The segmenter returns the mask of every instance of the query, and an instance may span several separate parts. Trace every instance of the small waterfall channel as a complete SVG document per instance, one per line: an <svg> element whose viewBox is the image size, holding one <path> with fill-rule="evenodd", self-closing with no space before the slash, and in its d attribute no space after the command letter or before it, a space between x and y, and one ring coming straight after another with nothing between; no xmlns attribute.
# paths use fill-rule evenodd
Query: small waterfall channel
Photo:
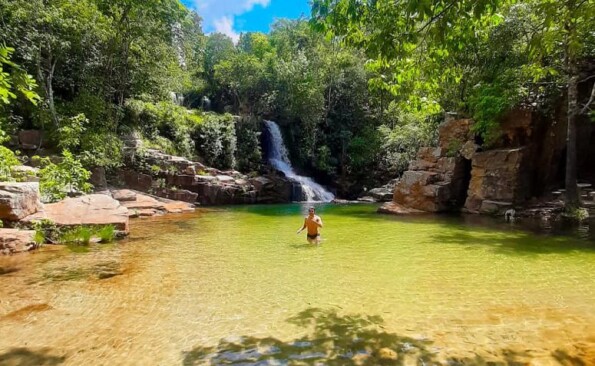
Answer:
<svg viewBox="0 0 595 366"><path fill-rule="evenodd" d="M278 125L272 121L265 121L265 125L270 135L270 147L268 155L268 162L276 169L282 172L290 179L300 185L306 202L330 202L335 198L333 194L317 183L310 178L298 175L293 169Z"/></svg>

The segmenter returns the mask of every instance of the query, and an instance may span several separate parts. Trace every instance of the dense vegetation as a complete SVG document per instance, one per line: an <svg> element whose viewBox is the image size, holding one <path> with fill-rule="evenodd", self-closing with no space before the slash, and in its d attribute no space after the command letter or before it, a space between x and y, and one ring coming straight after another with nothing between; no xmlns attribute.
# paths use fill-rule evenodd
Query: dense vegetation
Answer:
<svg viewBox="0 0 595 366"><path fill-rule="evenodd" d="M219 168L237 168L247 173L264 169L260 145L261 119L273 119L281 125L294 165L349 196L400 175L420 145L432 144L441 111L457 111L476 118L475 130L489 144L497 134L498 118L517 103L542 103L549 98L559 98L565 88L569 97L569 130L571 137L577 114L588 113L591 100L576 100L576 85L589 80L585 67L593 59L595 6L592 1L565 0L561 3L547 0L512 1L326 0L314 0L312 20L277 21L269 34L244 33L237 44L223 34L203 35L199 15L183 7L178 0L55 0L0 0L0 138L4 141L18 129L43 129L49 150L34 153L64 156L59 165L45 159L42 182L49 199L56 199L70 189L86 191L87 170L99 166L114 169L123 163L121 136L139 132L146 147L192 157ZM10 166L17 164L11 151L0 147L0 179L11 179ZM572 150L568 149L569 185L576 184Z"/></svg>

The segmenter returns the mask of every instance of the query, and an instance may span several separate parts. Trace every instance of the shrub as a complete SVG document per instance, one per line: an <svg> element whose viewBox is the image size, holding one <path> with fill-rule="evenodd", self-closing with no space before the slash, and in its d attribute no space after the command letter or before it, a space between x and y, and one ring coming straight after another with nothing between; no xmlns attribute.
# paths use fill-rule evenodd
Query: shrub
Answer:
<svg viewBox="0 0 595 366"><path fill-rule="evenodd" d="M229 114L220 115L209 113L204 116L204 120L194 126L194 130L192 135L196 145L196 149L199 154L204 160L206 164L221 169L235 168L236 164L235 154L237 147L237 143L234 118Z"/></svg>
<svg viewBox="0 0 595 366"><path fill-rule="evenodd" d="M237 168L243 172L252 172L260 170L262 162L262 153L260 143L260 120L256 118L245 118L236 123L237 148L236 153Z"/></svg>
<svg viewBox="0 0 595 366"><path fill-rule="evenodd" d="M169 102L161 102L153 103L134 99L127 101L125 113L129 124L140 129L144 137L149 140L149 145L164 151L167 153L188 156L193 156L193 145L190 136L193 126L201 121L200 114Z"/></svg>
<svg viewBox="0 0 595 366"><path fill-rule="evenodd" d="M42 159L42 163L43 167L40 171L40 189L43 202L55 202L65 198L68 194L79 193L89 193L93 187L88 181L92 174L82 166L81 162L74 157L68 150L63 150L63 160L57 164L52 163L48 158Z"/></svg>
<svg viewBox="0 0 595 366"><path fill-rule="evenodd" d="M5 147L0 145L0 181L10 181L14 180L12 174L12 167L20 165L20 163L16 156L14 152L9 149Z"/></svg>

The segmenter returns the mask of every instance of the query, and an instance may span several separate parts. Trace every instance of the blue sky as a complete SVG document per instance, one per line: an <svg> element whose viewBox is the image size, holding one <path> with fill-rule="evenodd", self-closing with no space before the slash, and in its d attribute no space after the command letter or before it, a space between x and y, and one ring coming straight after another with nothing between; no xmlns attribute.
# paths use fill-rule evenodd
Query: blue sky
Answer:
<svg viewBox="0 0 595 366"><path fill-rule="evenodd" d="M236 42L239 37L239 33L253 31L268 32L271 24L278 18L289 18L294 19L298 18L302 15L309 17L310 13L309 0L181 0L185 5L190 8L197 11L199 15L203 18L203 26L205 33L218 32L224 33L231 37Z"/></svg>

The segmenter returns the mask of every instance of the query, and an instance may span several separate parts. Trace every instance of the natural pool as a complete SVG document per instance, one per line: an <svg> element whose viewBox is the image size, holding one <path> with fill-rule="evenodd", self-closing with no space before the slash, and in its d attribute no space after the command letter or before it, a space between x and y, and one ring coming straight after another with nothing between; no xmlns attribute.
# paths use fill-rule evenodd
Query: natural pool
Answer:
<svg viewBox="0 0 595 366"><path fill-rule="evenodd" d="M201 364L272 365L342 365L382 363L405 365L459 364L482 365L492 361L496 365L595 365L595 242L588 238L535 235L506 224L475 223L476 218L430 216L403 218L376 215L374 205L320 206L318 211L325 223L321 247L307 246L304 235L296 236L306 207L298 204L205 209L193 214L133 221L131 238L110 246L96 246L84 251L52 247L24 256L0 257L0 365L197 365Z"/></svg>

